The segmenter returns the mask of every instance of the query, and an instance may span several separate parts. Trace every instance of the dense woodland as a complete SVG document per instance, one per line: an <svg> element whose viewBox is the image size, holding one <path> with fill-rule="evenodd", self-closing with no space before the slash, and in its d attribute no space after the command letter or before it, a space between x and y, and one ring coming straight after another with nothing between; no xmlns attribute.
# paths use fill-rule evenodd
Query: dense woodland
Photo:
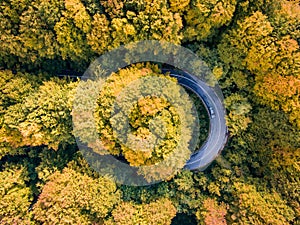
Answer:
<svg viewBox="0 0 300 225"><path fill-rule="evenodd" d="M110 225L187 224L191 225L253 224L271 225L300 224L300 24L300 0L35 0L0 0L0 224L101 224ZM82 74L93 60L102 54L123 44L146 39L165 40L189 48L207 63L218 80L224 94L230 138L221 155L203 172L193 172L185 170L162 182L151 186L135 187L117 184L109 177L102 176L91 168L78 150L72 129L72 105L79 80L58 77L59 74ZM110 147L111 154L127 154L127 161L141 165L160 159L157 154L153 157L142 155L135 156L129 149ZM158 105L152 112L164 111L166 120L176 116L169 105L160 99L147 98L135 106L140 113L145 102ZM128 79L137 74L136 66L119 72L126 73ZM140 120L145 119L144 114L132 114L137 127ZM176 137L176 132L170 134L170 139L165 145L174 145L172 137ZM147 133L147 129L135 129L140 136ZM99 107L97 113L102 120L106 120ZM176 122L169 122L171 128L176 127ZM99 132L104 131L98 123Z"/></svg>

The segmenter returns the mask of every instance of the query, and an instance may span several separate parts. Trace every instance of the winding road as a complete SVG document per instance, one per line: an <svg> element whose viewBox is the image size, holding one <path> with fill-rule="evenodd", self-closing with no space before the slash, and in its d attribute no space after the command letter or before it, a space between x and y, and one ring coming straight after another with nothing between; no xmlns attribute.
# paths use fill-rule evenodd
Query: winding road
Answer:
<svg viewBox="0 0 300 225"><path fill-rule="evenodd" d="M162 73L170 73L170 76L175 77L178 81L179 84L193 92L200 98L204 105L209 115L210 120L210 124L208 137L201 147L192 154L190 158L185 165L185 169L202 171L206 169L221 152L225 146L227 142L228 136L228 130L226 124L225 118L226 112L221 99L218 96L215 91L204 82L195 76L183 71L179 72L171 69L162 69ZM73 75L59 75L65 78L65 76L77 78L81 76Z"/></svg>
<svg viewBox="0 0 300 225"><path fill-rule="evenodd" d="M206 169L212 162L221 152L225 146L227 142L228 136L228 130L226 124L225 118L226 112L221 100L212 88L198 78L192 75L185 72L181 72L180 74L174 70L163 69L162 72L165 73L169 72L171 76L177 79L179 84L193 92L200 98L204 105L209 115L210 121L210 125L208 137L201 147L192 154L190 159L186 162L185 168L191 170L197 170L202 171Z"/></svg>

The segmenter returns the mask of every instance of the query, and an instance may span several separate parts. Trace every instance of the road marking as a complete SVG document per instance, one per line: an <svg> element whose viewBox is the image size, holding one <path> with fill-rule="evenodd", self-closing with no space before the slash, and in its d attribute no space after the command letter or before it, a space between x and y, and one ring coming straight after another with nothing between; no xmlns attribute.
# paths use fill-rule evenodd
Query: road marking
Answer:
<svg viewBox="0 0 300 225"><path fill-rule="evenodd" d="M201 100L204 104L207 111L209 115L210 120L209 135L204 143L195 154L192 154L191 158L187 161L186 166L198 164L197 165L200 170L202 160L205 164L201 167L204 167L211 163L214 158L220 153L226 142L227 138L226 125L221 122L221 114L219 108L220 106L223 114L225 110L221 101L216 94L213 89L212 89L202 81L200 81L201 83L181 75L171 73L170 76L176 77L179 83L183 86L194 92ZM198 91L185 84L181 84L179 78L188 81L194 85L201 91L201 95ZM212 107L215 113L215 118L212 118L212 115L208 107ZM212 98L213 94L216 98L217 102ZM212 154L216 148L217 149L216 154ZM222 133L223 129L225 131L224 136ZM190 162L194 157L196 160ZM189 76L194 77L192 75L188 74ZM207 92L211 90L211 93ZM206 156L212 156L209 158ZM197 169L196 167L191 169ZM206 97L206 100L203 98ZM200 96L203 95L204 97Z"/></svg>

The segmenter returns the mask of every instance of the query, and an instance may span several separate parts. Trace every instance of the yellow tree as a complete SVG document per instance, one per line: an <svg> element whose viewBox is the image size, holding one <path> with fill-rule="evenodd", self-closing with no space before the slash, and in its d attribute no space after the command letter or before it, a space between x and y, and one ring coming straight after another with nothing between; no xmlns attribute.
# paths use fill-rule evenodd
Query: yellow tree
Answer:
<svg viewBox="0 0 300 225"><path fill-rule="evenodd" d="M118 205L112 212L112 219L104 223L107 225L134 225L138 224L157 225L170 225L172 221L176 214L176 209L170 200L165 198L162 198L148 204L136 204L129 202L124 202Z"/></svg>
<svg viewBox="0 0 300 225"><path fill-rule="evenodd" d="M0 211L0 223L4 225L15 224L30 224L30 217L29 208L33 199L33 195L31 192L30 188L26 186L26 177L23 176L26 174L26 169L23 167L18 167L14 168L7 168L0 172L0 202L1 206Z"/></svg>
<svg viewBox="0 0 300 225"><path fill-rule="evenodd" d="M98 178L91 178L66 167L62 172L56 172L48 178L50 179L43 188L42 192L39 196L38 200L33 207L33 214L36 221L45 224L77 224L79 225L97 223L102 223L104 219L113 208L120 200L120 192L116 190L116 184L109 179L104 177Z"/></svg>
<svg viewBox="0 0 300 225"><path fill-rule="evenodd" d="M209 37L216 33L219 28L225 25L228 25L232 18L237 3L236 0L232 1L224 0L219 1L215 0L207 0L203 1L197 0L192 0L190 4L190 8L188 12L185 16L186 25L184 29L184 36L186 40L191 41L195 40L200 41L205 40Z"/></svg>
<svg viewBox="0 0 300 225"><path fill-rule="evenodd" d="M72 133L72 123L70 114L72 107L71 99L73 98L73 91L77 84L76 82L72 82L68 83L66 80L52 79L52 80L44 82L39 88L17 104L12 105L7 108L3 117L3 125L1 129L1 139L15 147L28 146L35 146L46 145L57 150L60 144L74 143L74 139Z"/></svg>

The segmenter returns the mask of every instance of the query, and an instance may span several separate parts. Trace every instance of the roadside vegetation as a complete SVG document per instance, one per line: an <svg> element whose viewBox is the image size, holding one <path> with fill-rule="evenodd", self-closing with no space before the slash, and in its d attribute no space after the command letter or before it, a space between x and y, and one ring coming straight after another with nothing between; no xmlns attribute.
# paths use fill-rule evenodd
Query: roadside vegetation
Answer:
<svg viewBox="0 0 300 225"><path fill-rule="evenodd" d="M149 224L174 225L253 224L270 225L299 224L300 218L300 61L300 4L298 0L153 0L1 0L0 5L0 219L0 224L104 224L108 225ZM146 39L163 40L189 48L205 61L218 80L224 94L230 138L221 155L203 172L182 171L173 177L152 186L134 187L117 184L109 177L103 177L91 168L78 150L72 130L72 105L78 83L77 79L57 78L58 74L83 73L91 62L102 54L123 44ZM130 122L135 136L146 137L149 133L147 123L155 116L159 115L161 119L168 122L168 139L155 151L148 154L136 154L115 141L111 131L111 126L104 109L115 96L110 92L114 87L116 91L127 82L146 73L152 73L161 76L158 68L150 64L129 67L121 70L112 77L106 92L102 92L96 107L97 127L100 138L107 137L107 149L112 154L122 154L130 165L145 165L158 162L169 154L170 146L176 145L176 123L174 119L177 115L167 101L161 98L148 97L140 100L134 107ZM203 142L208 128L206 112L198 101L194 101L199 113L201 135L199 139ZM156 106L150 109L143 107L149 103ZM126 79L114 79L123 74ZM182 150L182 158L186 157L186 151Z"/></svg>

